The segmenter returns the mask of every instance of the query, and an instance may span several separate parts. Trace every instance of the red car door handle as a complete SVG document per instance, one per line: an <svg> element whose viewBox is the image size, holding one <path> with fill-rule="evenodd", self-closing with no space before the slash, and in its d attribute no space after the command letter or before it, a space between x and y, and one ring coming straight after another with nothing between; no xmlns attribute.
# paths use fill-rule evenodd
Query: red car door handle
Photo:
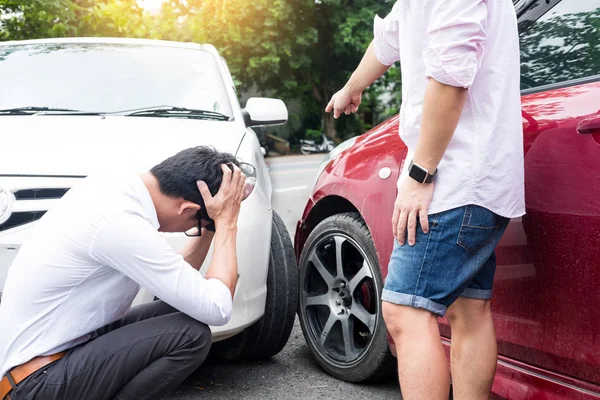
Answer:
<svg viewBox="0 0 600 400"><path fill-rule="evenodd" d="M580 134L588 134L600 131L600 115L594 115L594 116L581 120L577 125L577 132Z"/></svg>

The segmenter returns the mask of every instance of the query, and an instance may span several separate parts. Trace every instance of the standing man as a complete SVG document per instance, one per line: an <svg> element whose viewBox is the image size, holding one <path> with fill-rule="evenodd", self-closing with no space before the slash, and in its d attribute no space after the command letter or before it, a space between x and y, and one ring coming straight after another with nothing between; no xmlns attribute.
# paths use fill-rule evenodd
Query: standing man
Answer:
<svg viewBox="0 0 600 400"><path fill-rule="evenodd" d="M398 0L386 19L375 18L374 38L360 64L344 88L334 95L325 111L333 111L335 118L358 111L363 90L388 70L394 62L401 61L403 103L400 112L400 134L409 151L398 182L398 192L391 226L396 240L383 293L383 316L395 343L398 359L400 385L405 399L448 400L450 376L438 328L438 316L447 315L452 328L451 366L454 398L460 400L488 399L495 373L497 358L497 347L490 306L496 262L494 250L511 218L522 216L525 211L522 131L520 101L519 47L516 16L511 0Z"/></svg>
<svg viewBox="0 0 600 400"><path fill-rule="evenodd" d="M206 146L181 151L143 174L120 177L90 177L72 189L40 220L28 242L24 244L10 269L0 309L0 399L24 400L43 399L95 400L114 399L126 400L159 399L176 387L204 361L210 348L212 336L208 325L223 325L229 321L237 275L236 240L238 215L243 198L245 178L232 155L217 152ZM189 241L179 255L159 232L185 232L195 227L201 229L202 235ZM145 287L162 300L129 309L141 286ZM204 278L199 271L212 243L214 247L213 258Z"/></svg>

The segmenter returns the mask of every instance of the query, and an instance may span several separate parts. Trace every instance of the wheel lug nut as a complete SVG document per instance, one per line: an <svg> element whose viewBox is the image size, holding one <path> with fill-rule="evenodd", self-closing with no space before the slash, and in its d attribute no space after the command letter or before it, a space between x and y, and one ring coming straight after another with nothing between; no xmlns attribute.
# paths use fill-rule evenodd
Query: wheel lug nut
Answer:
<svg viewBox="0 0 600 400"><path fill-rule="evenodd" d="M341 287L344 288L346 287L346 283L345 282L341 282Z"/></svg>
<svg viewBox="0 0 600 400"><path fill-rule="evenodd" d="M339 305L337 306L341 305L341 301L340 300L336 300L336 305Z"/></svg>

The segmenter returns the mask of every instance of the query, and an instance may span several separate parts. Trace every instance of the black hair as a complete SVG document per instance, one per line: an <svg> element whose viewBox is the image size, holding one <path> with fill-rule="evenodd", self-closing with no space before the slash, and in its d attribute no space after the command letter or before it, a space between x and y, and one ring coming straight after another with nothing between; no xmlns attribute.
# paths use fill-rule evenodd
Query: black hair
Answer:
<svg viewBox="0 0 600 400"><path fill-rule="evenodd" d="M237 159L229 153L218 152L215 148L208 146L193 147L181 151L153 167L150 171L158 180L160 191L165 195L176 198L180 197L200 205L204 208L204 202L197 186L197 180L205 181L213 197L218 191L222 181L222 175L221 164L232 164L239 165Z"/></svg>

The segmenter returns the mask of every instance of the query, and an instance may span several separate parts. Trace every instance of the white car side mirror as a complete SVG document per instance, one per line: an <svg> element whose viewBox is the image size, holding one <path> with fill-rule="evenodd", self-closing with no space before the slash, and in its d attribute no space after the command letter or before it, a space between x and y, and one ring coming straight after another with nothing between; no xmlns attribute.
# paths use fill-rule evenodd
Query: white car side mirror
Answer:
<svg viewBox="0 0 600 400"><path fill-rule="evenodd" d="M269 126L282 125L286 123L288 119L288 111L285 103L281 100L277 99L253 97L247 101L245 109L243 110L245 122L247 126Z"/></svg>

